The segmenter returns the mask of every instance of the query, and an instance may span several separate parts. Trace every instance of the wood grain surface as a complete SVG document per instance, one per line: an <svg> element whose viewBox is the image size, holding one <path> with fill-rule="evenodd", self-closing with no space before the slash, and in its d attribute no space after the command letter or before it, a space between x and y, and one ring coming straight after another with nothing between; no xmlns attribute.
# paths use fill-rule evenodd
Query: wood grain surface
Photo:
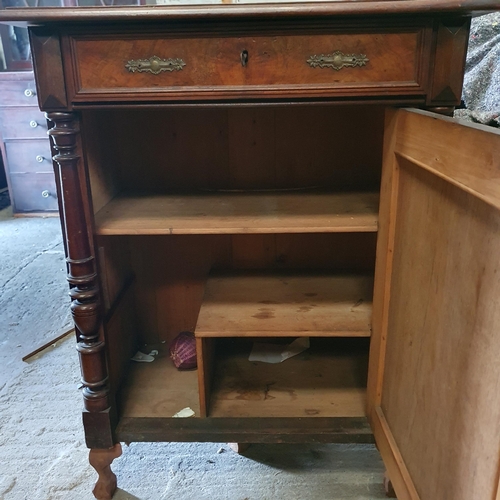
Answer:
<svg viewBox="0 0 500 500"><path fill-rule="evenodd" d="M500 225L500 191L498 182L500 135L496 130L478 126L464 126L450 120L421 112L400 111L395 141L392 145L396 163L387 163L386 168L397 168L396 204L391 207L397 214L393 236L393 259L390 280L387 326L384 331L374 330L374 334L386 337L386 346L381 401L375 420L385 419L387 432L377 425L374 431L384 433L380 441L393 443L382 456L390 465L399 455L404 461L399 478L393 479L396 491L403 498L434 498L460 500L475 498L495 498L498 486L500 427L500 407L495 403L500 382L498 330L500 323L498 300L500 293L499 269ZM396 485L402 477L408 494Z"/></svg>
<svg viewBox="0 0 500 500"><path fill-rule="evenodd" d="M223 234L258 233L377 232L378 193L305 193L297 192L255 193L232 193L228 192L186 195L140 196L124 196L116 198L103 208L96 216L96 232L103 235L136 234Z"/></svg>
<svg viewBox="0 0 500 500"><path fill-rule="evenodd" d="M344 87L357 88L385 88L385 92L401 92L401 87L405 87L408 92L422 92L419 70L420 66L420 40L423 28L398 28L395 32L384 31L362 34L357 30L353 34L336 33L321 35L282 35L266 36L259 33L250 36L228 37L226 33L222 36L204 34L200 37L184 36L173 38L167 33L160 33L155 37L101 37L97 39L82 37L72 38L76 72L76 94L92 94L115 90L121 93L134 92L162 91L166 95L189 91L190 95L199 92L211 97L219 88L244 87L246 95L254 87L266 88L324 86L324 90ZM157 74L146 72L131 73L126 67L127 62L135 60L148 60L152 55L164 59L180 59L186 64L181 70L167 71ZM333 54L336 50L348 55L366 56L368 60L364 65L339 69L314 67L307 63L314 56ZM241 61L242 51L247 51L248 61L244 66Z"/></svg>
<svg viewBox="0 0 500 500"><path fill-rule="evenodd" d="M129 22L133 20L147 21L175 19L217 19L245 17L264 19L269 18L288 18L294 16L312 17L317 16L348 16L413 15L425 12L432 14L439 13L468 14L494 10L499 7L497 0L414 0L410 1L392 0L343 0L334 2L294 2L283 4L258 4L214 5L146 6L136 7L124 6L105 8L88 8L12 9L0 12L0 21L10 21L29 24L62 22L62 23L103 21L108 22Z"/></svg>
<svg viewBox="0 0 500 500"><path fill-rule="evenodd" d="M366 339L351 339L347 346L343 339L311 339L311 348L299 355L277 364L258 362L250 362L248 358L252 345L251 341L235 342L229 339L218 342L220 353L217 357L208 415L214 417L355 417L365 416L367 360L368 352Z"/></svg>
<svg viewBox="0 0 500 500"><path fill-rule="evenodd" d="M210 276L207 282L195 332L197 337L246 337L265 336L269 337L312 336L369 336L371 332L371 309L373 285L373 278L364 276L302 275L286 274L270 275L264 274L246 275Z"/></svg>
<svg viewBox="0 0 500 500"><path fill-rule="evenodd" d="M200 417L197 370L181 371L176 369L166 350L151 363L134 363L130 365L128 376L121 395L122 406L121 417L161 417L170 418L184 408L189 407L194 411L196 417Z"/></svg>

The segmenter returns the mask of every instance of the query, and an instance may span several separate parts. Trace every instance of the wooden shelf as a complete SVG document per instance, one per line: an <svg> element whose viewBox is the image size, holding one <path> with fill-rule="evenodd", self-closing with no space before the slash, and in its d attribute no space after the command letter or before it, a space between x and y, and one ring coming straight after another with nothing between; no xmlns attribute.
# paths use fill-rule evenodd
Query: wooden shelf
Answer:
<svg viewBox="0 0 500 500"><path fill-rule="evenodd" d="M118 235L133 234L140 235L183 234L296 233L339 232L376 232L378 224L378 193L366 192L344 193L309 192L213 193L186 195L164 195L122 196L114 199L100 210L96 216L96 233L103 235Z"/></svg>
<svg viewBox="0 0 500 500"><path fill-rule="evenodd" d="M373 278L368 276L287 275L252 274L243 276L239 275L213 276L208 278L195 332L197 337L274 337L309 336L368 337L371 333L371 325Z"/></svg>
<svg viewBox="0 0 500 500"><path fill-rule="evenodd" d="M121 416L126 418L149 417L171 417L182 409L189 407L194 411L196 418L200 416L197 370L180 371L175 368L169 356L165 353L150 363L144 363L132 362L128 372L128 377L121 394L122 405Z"/></svg>
<svg viewBox="0 0 500 500"><path fill-rule="evenodd" d="M311 339L311 348L304 352L279 364L272 364L248 361L252 343L247 339L223 339L218 341L216 349L223 352L215 359L215 370L211 392L208 417L360 417L365 415L367 369L369 343L367 339ZM223 350L220 344L229 346Z"/></svg>

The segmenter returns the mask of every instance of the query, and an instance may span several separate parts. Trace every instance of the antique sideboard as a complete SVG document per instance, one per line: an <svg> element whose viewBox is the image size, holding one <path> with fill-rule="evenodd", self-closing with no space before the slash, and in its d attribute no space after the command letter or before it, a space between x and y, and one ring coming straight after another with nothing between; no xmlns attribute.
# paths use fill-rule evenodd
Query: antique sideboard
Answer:
<svg viewBox="0 0 500 500"><path fill-rule="evenodd" d="M340 0L336 2L88 8L15 9L0 13L0 21L29 26L39 105L49 121L71 296L84 389L83 422L91 463L100 475L93 494L99 499L111 499L117 484L109 465L121 452L120 441L295 442L376 442L398 499L445 500L498 499L500 462L500 338L500 134L486 127L461 124L448 117L459 103L471 17L499 7L498 0ZM309 337L310 348L278 365L248 360L254 341L285 345L297 337ZM168 345L182 330L195 333L198 370L178 371L169 358ZM153 363L131 363L135 350L160 350ZM174 418L184 408L192 418Z"/></svg>

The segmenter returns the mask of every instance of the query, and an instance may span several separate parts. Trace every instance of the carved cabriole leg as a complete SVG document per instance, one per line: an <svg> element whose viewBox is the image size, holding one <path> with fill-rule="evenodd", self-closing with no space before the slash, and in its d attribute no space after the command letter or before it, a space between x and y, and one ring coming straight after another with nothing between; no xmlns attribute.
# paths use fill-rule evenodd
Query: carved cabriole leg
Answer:
<svg viewBox="0 0 500 500"><path fill-rule="evenodd" d="M111 470L110 466L114 459L118 458L122 453L122 449L120 443L118 443L109 449L91 449L89 455L89 461L92 466L97 472L99 477L92 492L98 500L111 500L116 490L117 484L116 476Z"/></svg>
<svg viewBox="0 0 500 500"><path fill-rule="evenodd" d="M78 115L74 113L62 112L50 112L45 115L54 125L49 131L56 154L53 158L55 168L61 183L60 194L61 219L66 240L66 255L71 302L71 309L74 321L82 376L84 405L84 421L87 446L91 448L106 449L113 447L112 418L104 340L101 331L101 314L96 266L89 217L89 199L85 180Z"/></svg>

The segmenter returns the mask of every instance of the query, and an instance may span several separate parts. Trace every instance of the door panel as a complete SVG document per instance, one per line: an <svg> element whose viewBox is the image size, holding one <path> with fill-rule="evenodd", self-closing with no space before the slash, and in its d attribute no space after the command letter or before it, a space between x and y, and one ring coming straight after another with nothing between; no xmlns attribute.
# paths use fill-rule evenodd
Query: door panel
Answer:
<svg viewBox="0 0 500 500"><path fill-rule="evenodd" d="M384 177L391 179L386 191L392 196L381 217L387 235L376 251L390 254L383 260L384 270L377 269L379 284L375 291L385 290L385 299L378 302L379 311L374 311L372 362L370 369L370 413L376 438L399 499L444 500L497 499L500 455L500 280L500 133L482 127L469 127L424 112L398 111L390 117L394 134L385 153Z"/></svg>

